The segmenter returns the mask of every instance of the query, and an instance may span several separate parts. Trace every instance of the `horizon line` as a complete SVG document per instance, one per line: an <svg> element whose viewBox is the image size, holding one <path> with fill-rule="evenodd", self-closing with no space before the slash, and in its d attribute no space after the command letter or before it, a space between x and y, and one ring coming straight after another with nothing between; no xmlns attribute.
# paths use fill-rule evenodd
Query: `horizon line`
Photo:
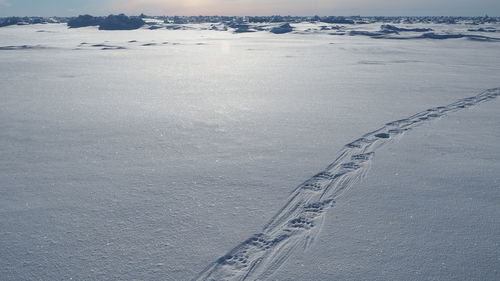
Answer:
<svg viewBox="0 0 500 281"><path fill-rule="evenodd" d="M35 15L20 15L0 16L0 18L17 17L42 17L40 18L59 17L61 18L66 17L77 17L81 15L104 16L124 14L128 16L138 16L143 15L151 17L171 17L173 16L190 17L202 16L207 17L270 17L274 16L289 17L351 17L388 17L386 18L395 17L443 17L466 18L489 17L496 18L500 18L500 15L490 15L486 14L482 15L340 15L322 15L324 16L316 15L284 15L280 14L260 15L236 15L214 14L202 14L194 15L196 14L188 15L177 14L167 15L155 15L140 13L136 15L119 12L120 13L115 13L99 14L93 15L90 13L80 13L77 15L68 15L64 16L58 15L45 16Z"/></svg>

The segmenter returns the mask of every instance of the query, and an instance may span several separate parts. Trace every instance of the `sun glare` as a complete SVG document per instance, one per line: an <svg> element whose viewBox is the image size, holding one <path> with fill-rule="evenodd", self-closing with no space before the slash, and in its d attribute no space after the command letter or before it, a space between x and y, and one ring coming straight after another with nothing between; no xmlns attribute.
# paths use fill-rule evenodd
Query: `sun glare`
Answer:
<svg viewBox="0 0 500 281"><path fill-rule="evenodd" d="M223 0L128 0L124 3L120 4L122 10L124 8L130 12L136 12L139 10L154 14L174 14L185 15L208 14L224 13L224 9L228 6L228 2Z"/></svg>

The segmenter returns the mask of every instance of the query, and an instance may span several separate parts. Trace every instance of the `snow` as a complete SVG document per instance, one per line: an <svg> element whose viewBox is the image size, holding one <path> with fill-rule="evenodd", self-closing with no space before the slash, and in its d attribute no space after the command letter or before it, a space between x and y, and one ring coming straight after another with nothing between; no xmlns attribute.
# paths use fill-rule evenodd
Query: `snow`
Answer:
<svg viewBox="0 0 500 281"><path fill-rule="evenodd" d="M282 268L271 280L308 280L311 275L316 280L498 280L500 276L497 250L500 243L499 213L500 185L498 174L500 156L497 141L500 134L497 115L500 101L496 100L469 110L454 113L448 117L434 121L406 134L403 138L380 149L373 158L373 165L366 179L347 193L335 206L329 214L316 244L304 253L299 251L289 259L289 265Z"/></svg>
<svg viewBox="0 0 500 281"><path fill-rule="evenodd" d="M239 33L209 30L210 24L188 25L189 30L167 30L99 31L95 28L68 29L61 24L0 27L1 108L0 113L0 274L3 280L190 280L253 234L258 233L287 202L289 194L299 185L334 161L344 145L390 122L498 87L500 56L497 42L476 42L465 38L442 40L393 40L356 36L337 36L324 32L304 32L324 24L291 24L295 32L280 34L265 32ZM330 207L314 244L305 252L298 248L268 280L498 280L499 184L498 126L499 100L493 100L447 115L407 132L399 141L386 144L374 155L368 174ZM406 28L429 27L437 32L464 33L468 27L453 25L400 25ZM381 25L356 25L357 30L377 31Z"/></svg>

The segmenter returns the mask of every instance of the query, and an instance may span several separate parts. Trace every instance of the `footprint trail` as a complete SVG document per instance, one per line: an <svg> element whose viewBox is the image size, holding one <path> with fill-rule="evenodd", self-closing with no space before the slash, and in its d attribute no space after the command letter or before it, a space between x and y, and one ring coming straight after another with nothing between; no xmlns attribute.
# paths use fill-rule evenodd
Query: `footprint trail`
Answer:
<svg viewBox="0 0 500 281"><path fill-rule="evenodd" d="M321 228L326 212L333 207L337 198L344 192L365 176L376 150L389 142L394 138L422 124L450 113L488 101L500 96L500 88L493 88L485 91L478 95L462 99L448 105L431 108L413 115L407 118L391 122L376 130L368 133L348 144L341 150L337 159L324 170L309 179L300 185L293 191L284 207L270 220L261 233L254 235L241 243L225 255L217 260L202 271L193 281L224 281L265 280L283 264L290 256L293 250L299 248L306 249L314 240Z"/></svg>

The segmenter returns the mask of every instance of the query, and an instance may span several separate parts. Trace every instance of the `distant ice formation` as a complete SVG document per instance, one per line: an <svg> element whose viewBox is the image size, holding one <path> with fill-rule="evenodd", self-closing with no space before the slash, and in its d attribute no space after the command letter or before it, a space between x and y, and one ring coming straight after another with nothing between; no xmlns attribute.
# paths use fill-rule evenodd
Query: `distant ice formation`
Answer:
<svg viewBox="0 0 500 281"><path fill-rule="evenodd" d="M279 26L275 27L273 27L270 31L270 32L276 34L280 34L287 33L293 31L293 27L288 23L285 23Z"/></svg>
<svg viewBox="0 0 500 281"><path fill-rule="evenodd" d="M97 26L101 23L102 19L98 17L94 17L90 15L79 15L79 16L70 20L69 20L67 24L69 28L78 28L90 26Z"/></svg>
<svg viewBox="0 0 500 281"><path fill-rule="evenodd" d="M99 30L130 30L137 29L146 24L143 19L139 17L129 17L123 14L119 15L110 15L102 20L99 26Z"/></svg>
<svg viewBox="0 0 500 281"><path fill-rule="evenodd" d="M142 18L138 17L129 17L123 14L117 15L110 15L106 17L96 17L89 15L81 15L75 18L70 19L67 24L69 28L77 28L91 26L99 26L99 30L130 30L137 29L141 27L146 24ZM154 27L160 28L162 27L154 25L149 27L151 29L155 29Z"/></svg>

